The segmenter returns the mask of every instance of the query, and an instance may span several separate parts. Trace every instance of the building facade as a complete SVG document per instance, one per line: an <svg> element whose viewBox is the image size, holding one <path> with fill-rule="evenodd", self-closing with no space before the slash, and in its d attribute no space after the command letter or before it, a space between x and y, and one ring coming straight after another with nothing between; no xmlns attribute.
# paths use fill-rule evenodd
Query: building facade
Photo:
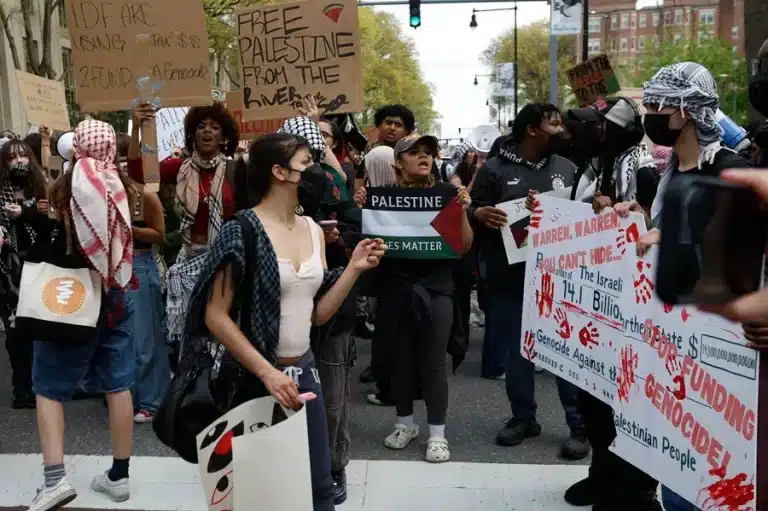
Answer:
<svg viewBox="0 0 768 511"><path fill-rule="evenodd" d="M742 55L745 47L744 28L744 0L658 0L658 6L635 9L635 0L590 0L591 12L589 22L589 55L604 53L609 55L613 64L635 70L646 54L663 41L670 39L677 42L715 37L731 42ZM582 35L577 40L576 54L580 56Z"/></svg>

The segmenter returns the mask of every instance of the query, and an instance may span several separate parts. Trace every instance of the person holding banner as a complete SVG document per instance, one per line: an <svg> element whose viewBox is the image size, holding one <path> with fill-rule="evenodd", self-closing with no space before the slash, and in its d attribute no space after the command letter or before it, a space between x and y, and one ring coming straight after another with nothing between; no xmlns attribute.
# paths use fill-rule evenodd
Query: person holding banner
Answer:
<svg viewBox="0 0 768 511"><path fill-rule="evenodd" d="M522 357L520 350L525 263L509 265L499 229L509 228L506 213L495 205L506 201L525 199L531 189L541 192L567 189L573 185L576 168L572 162L558 155L566 150L568 143L559 110L555 105L531 103L524 106L515 119L511 136L499 142L499 156L489 159L476 175L471 190L473 202L470 212L477 234L480 253L480 271L488 285L485 338L483 352L482 375L487 378L498 378L506 371L506 388L513 416L497 436L496 443L503 446L516 446L526 439L541 435L541 427L536 419L537 406L534 397L534 365ZM571 433L562 450L563 457L580 460L589 454L589 448L583 420L576 406L578 388L558 377L557 382L559 395ZM516 226L518 236L527 236L527 225Z"/></svg>
<svg viewBox="0 0 768 511"><path fill-rule="evenodd" d="M425 460L435 464L450 461L450 453L445 434L445 427L448 403L448 388L446 358L454 311L454 260L391 258L384 261L379 269L375 286L378 306L376 335L393 344L389 352L389 374L396 411L396 422L394 430L384 441L386 447L397 450L405 449L420 433L414 418L413 406L420 384L426 406L429 431ZM456 189L453 185L437 182L432 172L433 163L439 149L436 137L413 134L401 139L394 147L396 188L446 190L453 194ZM473 238L472 230L465 212L472 202L465 187L458 187L457 201L463 207L460 222L461 255L471 248ZM357 202L362 207L367 200L366 188L358 190Z"/></svg>
<svg viewBox="0 0 768 511"><path fill-rule="evenodd" d="M248 373L237 377L233 407L250 400L270 394L286 408L306 407L311 478L314 511L333 511L335 496L323 394L310 345L311 325L323 325L334 315L362 273L378 265L387 248L381 239L365 239L354 248L347 267L330 271L326 269L324 238L321 229L310 217L297 215L303 197L317 192L317 176L325 180L325 175L314 162L311 147L305 139L288 133L264 135L251 145L248 161L248 183L259 202L255 208L241 212L238 221L227 222L222 228L205 258L199 278L192 294L185 332L184 358L198 350L207 350L210 336L222 344L228 352ZM249 314L252 337L247 339L233 319L238 314ZM256 281L240 284L246 265L258 269ZM242 223L247 221L252 228L256 243L246 247ZM255 306L249 311L236 310L245 300L245 293L252 293ZM315 393L316 399L302 403L299 394ZM291 491L291 475L286 474L285 491ZM254 460L254 463L269 463L269 460Z"/></svg>

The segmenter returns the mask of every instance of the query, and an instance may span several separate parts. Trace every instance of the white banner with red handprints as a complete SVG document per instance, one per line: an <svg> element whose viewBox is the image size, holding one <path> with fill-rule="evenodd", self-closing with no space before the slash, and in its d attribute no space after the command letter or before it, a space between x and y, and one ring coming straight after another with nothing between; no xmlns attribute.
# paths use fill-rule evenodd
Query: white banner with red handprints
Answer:
<svg viewBox="0 0 768 511"><path fill-rule="evenodd" d="M611 211L595 215L590 206L546 197L539 197L539 229L532 228L527 263L521 354L529 360L585 390L614 407L617 435L612 450L702 509L741 511L755 508L755 494L759 360L757 352L747 347L741 326L691 307L671 307L661 303L655 295L656 248L641 259L635 254L634 243L645 230L642 217L620 218Z"/></svg>

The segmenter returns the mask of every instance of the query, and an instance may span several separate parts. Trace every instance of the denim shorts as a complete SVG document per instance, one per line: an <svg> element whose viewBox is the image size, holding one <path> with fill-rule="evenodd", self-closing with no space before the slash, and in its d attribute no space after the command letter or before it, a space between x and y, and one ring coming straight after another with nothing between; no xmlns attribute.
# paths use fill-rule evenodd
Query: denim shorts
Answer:
<svg viewBox="0 0 768 511"><path fill-rule="evenodd" d="M84 381L88 382L88 391L95 393L114 393L131 389L133 385L136 367L136 359L131 332L131 320L134 313L134 306L128 293L118 290L112 290L103 297L102 311L99 321L99 333L96 340L90 343L66 346L48 342L35 341L33 360L33 392L37 395L59 402L69 401ZM111 310L122 301L122 313L117 317L112 318L112 325L108 324L106 311Z"/></svg>

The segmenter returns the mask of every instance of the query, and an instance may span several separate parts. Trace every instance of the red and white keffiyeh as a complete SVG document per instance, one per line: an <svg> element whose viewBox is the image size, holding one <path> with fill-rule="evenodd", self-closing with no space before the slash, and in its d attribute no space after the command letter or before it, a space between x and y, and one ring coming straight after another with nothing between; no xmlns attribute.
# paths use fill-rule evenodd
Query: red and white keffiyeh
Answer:
<svg viewBox="0 0 768 511"><path fill-rule="evenodd" d="M130 207L127 194L119 175L119 168L115 165L116 145L116 136L112 126L101 121L89 120L79 123L75 130L74 145L75 166L72 171L72 192L71 207L73 223L79 244L94 270L98 271L108 286L127 287L132 275L133 250Z"/></svg>

